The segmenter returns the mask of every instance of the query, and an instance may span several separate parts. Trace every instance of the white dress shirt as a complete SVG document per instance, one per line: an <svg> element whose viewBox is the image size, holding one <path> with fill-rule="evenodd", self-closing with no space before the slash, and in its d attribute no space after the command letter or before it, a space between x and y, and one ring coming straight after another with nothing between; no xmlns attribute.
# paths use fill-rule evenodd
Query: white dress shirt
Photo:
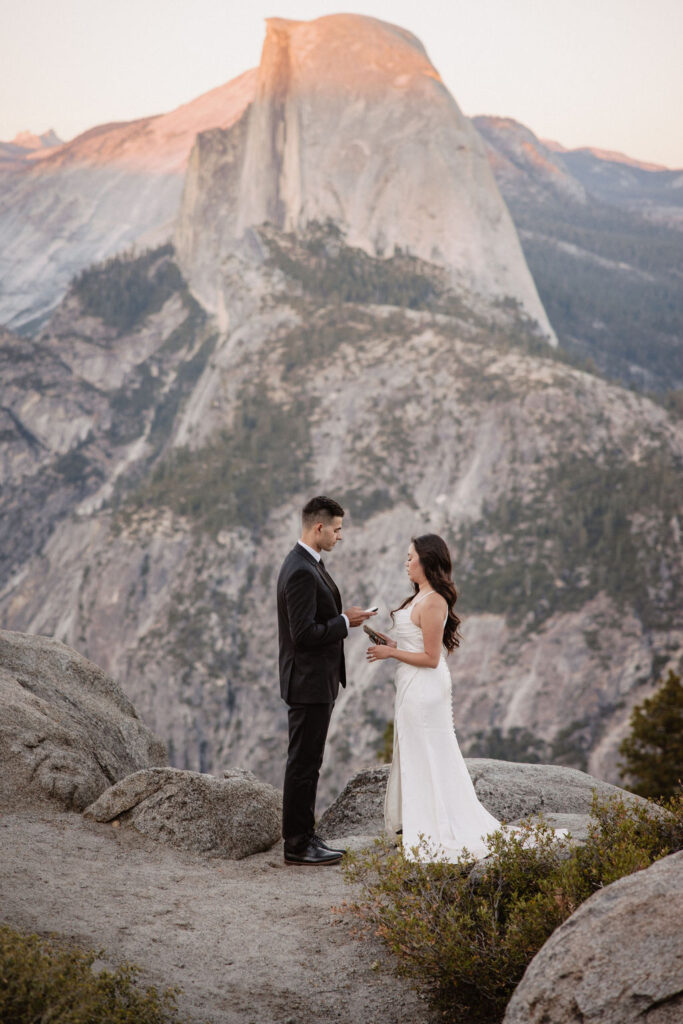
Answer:
<svg viewBox="0 0 683 1024"><path fill-rule="evenodd" d="M312 548L300 539L296 542L299 544L315 558L316 562L320 562L321 558L321 554ZM345 621L347 629L347 636L349 635L350 629L349 619L346 614L342 612L341 614Z"/></svg>

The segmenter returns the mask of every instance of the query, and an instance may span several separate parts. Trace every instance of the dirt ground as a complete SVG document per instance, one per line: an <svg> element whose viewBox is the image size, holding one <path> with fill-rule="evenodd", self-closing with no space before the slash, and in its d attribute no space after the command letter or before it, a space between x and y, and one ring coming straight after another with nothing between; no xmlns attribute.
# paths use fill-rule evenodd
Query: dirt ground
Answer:
<svg viewBox="0 0 683 1024"><path fill-rule="evenodd" d="M56 933L81 946L104 950L108 967L129 959L142 967L142 983L164 987L179 984L184 990L178 1001L179 1017L186 1021L220 1024L427 1024L435 1019L407 983L391 974L391 964L377 943L351 935L352 922L338 917L332 909L353 894L337 866L321 868L284 866L281 846L239 862L181 852L148 840L129 828L89 822L77 814L46 809L0 815L0 921L14 927L43 934Z"/></svg>

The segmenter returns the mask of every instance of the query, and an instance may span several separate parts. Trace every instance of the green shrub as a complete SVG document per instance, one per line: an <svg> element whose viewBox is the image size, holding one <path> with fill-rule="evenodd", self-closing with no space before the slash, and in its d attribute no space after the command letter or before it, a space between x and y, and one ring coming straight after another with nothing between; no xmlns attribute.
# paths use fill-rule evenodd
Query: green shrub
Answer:
<svg viewBox="0 0 683 1024"><path fill-rule="evenodd" d="M362 250L347 245L339 228L331 220L323 224L313 222L300 237L269 231L262 231L262 237L269 251L269 262L302 286L307 293L327 302L370 303L416 309L430 309L442 302L445 289L442 272L434 266L397 250L388 258L373 258Z"/></svg>
<svg viewBox="0 0 683 1024"><path fill-rule="evenodd" d="M94 974L92 966L102 954L89 949L65 948L36 935L24 935L6 926L0 926L0 1020L6 1024L70 1024L169 1024L177 1020L175 1009L178 988L168 989L160 993L153 986L142 990L136 984L140 969L134 964L124 963L113 972L106 969Z"/></svg>
<svg viewBox="0 0 683 1024"><path fill-rule="evenodd" d="M360 886L360 900L344 907L384 942L395 958L397 972L412 979L446 1021L489 1024L502 1019L507 1003L530 961L558 925L567 919L591 893L625 875L644 868L661 857L683 848L683 799L672 800L664 811L653 804L645 807L626 804L621 795L603 802L594 797L588 840L580 846L557 840L548 825L526 823L520 833L496 833L490 837L492 855L472 872L473 858L464 855L458 863L409 861L402 849L394 850L387 840L377 841L373 850L347 856L344 868L345 879Z"/></svg>
<svg viewBox="0 0 683 1024"><path fill-rule="evenodd" d="M467 753L467 757L478 758L491 758L521 763L540 763L547 760L547 744L524 727L512 727L506 733L499 727L494 727L489 730L478 731L471 740Z"/></svg>
<svg viewBox="0 0 683 1024"><path fill-rule="evenodd" d="M137 510L165 507L191 520L197 529L215 535L222 529L242 524L257 533L273 509L297 492L305 489L309 482L310 440L308 430L308 415L312 407L311 402L302 398L288 408L271 399L265 390L256 386L243 395L236 408L232 427L214 435L201 449L177 448L158 463L153 472L135 491L126 497L120 511L124 517Z"/></svg>
<svg viewBox="0 0 683 1024"><path fill-rule="evenodd" d="M680 235L675 229L600 203L591 203L582 209L572 204L554 207L516 202L508 196L510 211L520 235L523 251L541 300L563 348L583 358L593 357L604 373L642 389L644 380L662 391L683 376L683 351L679 342L683 328L683 292L676 270L680 261ZM624 272L624 263L640 272Z"/></svg>
<svg viewBox="0 0 683 1024"><path fill-rule="evenodd" d="M381 763L390 764L393 758L394 736L394 722L393 719L387 722L382 735L381 742L378 748L378 759Z"/></svg>
<svg viewBox="0 0 683 1024"><path fill-rule="evenodd" d="M90 476L102 478L103 474L101 468L89 460L87 456L79 447L71 450L60 456L55 460L54 467L55 471L62 476L65 483L70 484L76 484L83 483Z"/></svg>
<svg viewBox="0 0 683 1024"><path fill-rule="evenodd" d="M669 554L672 542L672 522L683 501L680 463L663 453L638 463L625 461L608 452L601 465L582 455L570 455L558 462L524 494L514 491L483 507L481 518L460 528L451 540L458 551L463 610L504 613L513 624L519 624L532 609L534 628L558 611L573 611L604 590L619 607L632 607L647 626L662 629L670 619L672 607L678 607L682 599L680 575L671 569ZM492 550L491 538L499 538Z"/></svg>
<svg viewBox="0 0 683 1024"><path fill-rule="evenodd" d="M79 297L84 314L100 318L104 324L116 329L120 335L131 329L151 314L160 310L167 299L175 292L184 289L184 283L177 265L172 260L172 246L167 245L153 250L147 250L141 254L130 253L108 259L104 262L85 269L72 281L72 291Z"/></svg>
<svg viewBox="0 0 683 1024"><path fill-rule="evenodd" d="M654 695L633 709L630 720L631 732L621 743L619 752L626 758L621 777L632 777L633 783L630 788L637 793L648 798L671 797L680 792L683 778L683 685L679 676L670 670L668 675Z"/></svg>
<svg viewBox="0 0 683 1024"><path fill-rule="evenodd" d="M346 511L353 517L354 523L361 523L376 514L394 507L395 499L386 487L376 487L364 490L359 488L342 492L340 499Z"/></svg>

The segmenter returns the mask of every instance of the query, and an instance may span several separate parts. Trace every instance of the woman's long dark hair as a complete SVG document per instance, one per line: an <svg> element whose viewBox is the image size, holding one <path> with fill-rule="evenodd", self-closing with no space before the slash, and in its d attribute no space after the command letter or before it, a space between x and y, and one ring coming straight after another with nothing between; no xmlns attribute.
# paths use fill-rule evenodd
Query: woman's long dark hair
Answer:
<svg viewBox="0 0 683 1024"><path fill-rule="evenodd" d="M449 550L445 542L439 535L427 534L411 539L428 582L432 589L444 597L448 606L448 614L443 633L443 643L448 653L460 645L460 637L458 629L461 620L452 610L457 600L457 591L452 578L452 564ZM418 585L414 583L414 592L406 598L400 606L391 612L392 624L395 612L403 608L412 601L419 590Z"/></svg>

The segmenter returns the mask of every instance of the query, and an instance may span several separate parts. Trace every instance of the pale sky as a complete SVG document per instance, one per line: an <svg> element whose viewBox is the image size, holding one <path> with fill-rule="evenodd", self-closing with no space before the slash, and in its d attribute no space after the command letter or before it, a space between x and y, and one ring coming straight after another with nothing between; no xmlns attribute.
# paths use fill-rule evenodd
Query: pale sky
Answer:
<svg viewBox="0 0 683 1024"><path fill-rule="evenodd" d="M509 116L521 121L541 137L554 139L571 148L586 145L620 151L639 159L683 169L683 0L375 0L359 0L347 7L325 0L117 0L0 0L0 140L11 140L21 129L41 133L52 127L64 140L98 124L166 112L237 76L259 62L266 16L308 19L345 10L397 23L417 35L464 113Z"/></svg>

